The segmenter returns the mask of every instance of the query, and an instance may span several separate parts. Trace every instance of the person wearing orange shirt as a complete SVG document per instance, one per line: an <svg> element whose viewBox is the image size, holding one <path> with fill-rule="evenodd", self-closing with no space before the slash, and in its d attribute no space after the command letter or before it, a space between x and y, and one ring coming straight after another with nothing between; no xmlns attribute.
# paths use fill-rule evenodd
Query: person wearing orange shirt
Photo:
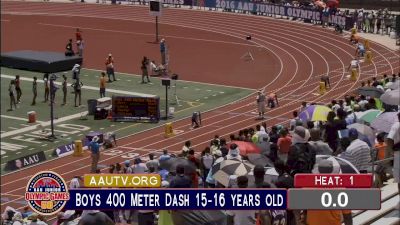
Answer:
<svg viewBox="0 0 400 225"><path fill-rule="evenodd" d="M105 97L106 81L105 74L106 76L105 72L103 72L101 73L100 82L100 98Z"/></svg>
<svg viewBox="0 0 400 225"><path fill-rule="evenodd" d="M291 136L288 135L288 131L287 128L283 128L280 132L281 137L279 138L277 143L278 147L278 157L284 162L286 162L288 157L288 153L291 145L292 144L292 140Z"/></svg>
<svg viewBox="0 0 400 225"><path fill-rule="evenodd" d="M386 144L384 138L385 140L385 133L380 133L377 135L377 139L378 143L374 144L376 145L374 146L377 151L377 159L379 160L383 160L385 157L385 149L387 145Z"/></svg>
<svg viewBox="0 0 400 225"><path fill-rule="evenodd" d="M352 220L351 210L307 210L307 225L341 225L342 223L342 218L345 225L352 225L353 221Z"/></svg>

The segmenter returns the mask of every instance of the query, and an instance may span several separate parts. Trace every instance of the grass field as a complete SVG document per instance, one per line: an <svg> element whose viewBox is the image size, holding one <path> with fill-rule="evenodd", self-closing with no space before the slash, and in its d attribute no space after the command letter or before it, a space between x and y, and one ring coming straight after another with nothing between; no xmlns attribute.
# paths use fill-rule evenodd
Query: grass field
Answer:
<svg viewBox="0 0 400 225"><path fill-rule="evenodd" d="M58 138L54 143L41 139L38 133L37 124L42 123L49 131L50 109L49 103L44 103L44 86L42 80L43 74L6 68L1 68L1 164L1 173L7 172L2 168L7 161L40 151L45 151L47 159L53 158L52 154L55 148L82 138L90 131L115 131L118 138L157 126L162 125L166 121L161 121L157 124L144 123L114 122L107 120L94 120L90 115L87 120L82 120L81 115L87 112L87 100L99 98L98 86L100 72L93 70L81 70L81 79L84 84L82 92L82 107L74 107L74 99L71 86L68 92L67 105L62 107L62 90L58 91L56 95L55 116L55 132ZM174 92L175 88L175 81L169 92L169 106L175 107L174 120L190 116L193 111L206 111L239 99L248 95L255 90L184 81L176 81L176 93L180 101L180 105L176 104ZM160 96L160 104L161 114L164 115L165 101L165 88L161 84L160 79L152 77L150 84L141 84L141 76L116 73L117 82L107 83L106 96L119 95L131 95L137 93L142 93ZM8 85L17 73L21 76L22 99L16 111L8 111L10 104L8 93ZM38 76L38 94L36 106L31 106L32 98L32 81L33 76ZM27 115L28 111L36 111L38 123L29 125ZM66 73L69 84L71 81L71 73ZM61 72L57 82L61 82Z"/></svg>

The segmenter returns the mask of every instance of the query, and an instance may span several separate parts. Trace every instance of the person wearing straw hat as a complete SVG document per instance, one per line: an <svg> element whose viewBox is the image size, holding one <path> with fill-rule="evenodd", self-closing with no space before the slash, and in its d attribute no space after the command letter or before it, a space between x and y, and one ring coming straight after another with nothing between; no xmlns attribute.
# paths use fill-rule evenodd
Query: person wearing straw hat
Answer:
<svg viewBox="0 0 400 225"><path fill-rule="evenodd" d="M259 91L258 89L256 100L259 117L259 119L264 119L264 115L266 106L266 98L264 94L263 95L261 88Z"/></svg>
<svg viewBox="0 0 400 225"><path fill-rule="evenodd" d="M100 146L98 142L99 141L99 137L98 136L94 136L88 147L91 152L92 163L91 164L91 173L95 173L97 168L97 166L100 156Z"/></svg>

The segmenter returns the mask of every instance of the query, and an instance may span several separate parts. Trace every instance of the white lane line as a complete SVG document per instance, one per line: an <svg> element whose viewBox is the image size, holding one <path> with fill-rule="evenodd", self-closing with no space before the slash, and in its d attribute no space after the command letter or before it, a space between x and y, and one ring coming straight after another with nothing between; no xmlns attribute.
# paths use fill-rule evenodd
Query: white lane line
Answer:
<svg viewBox="0 0 400 225"><path fill-rule="evenodd" d="M2 118L4 118L18 120L27 122L28 120L27 118L15 117L16 116L5 115L1 115ZM25 123L23 126L27 126ZM39 122L43 122L41 121L36 121Z"/></svg>
<svg viewBox="0 0 400 225"><path fill-rule="evenodd" d="M162 36L168 38L181 39L195 41L199 41L217 43L227 44L236 45L247 46L254 47L258 47L258 45L244 43L228 41L217 40L207 39L196 38L167 35ZM133 32L105 29L86 27L80 27L81 29L88 30L117 33L130 34L137 35L150 36L154 36L154 34L150 33ZM58 24L44 23L38 23L39 25L48 26L58 27L71 28L76 28L76 26L71 26Z"/></svg>

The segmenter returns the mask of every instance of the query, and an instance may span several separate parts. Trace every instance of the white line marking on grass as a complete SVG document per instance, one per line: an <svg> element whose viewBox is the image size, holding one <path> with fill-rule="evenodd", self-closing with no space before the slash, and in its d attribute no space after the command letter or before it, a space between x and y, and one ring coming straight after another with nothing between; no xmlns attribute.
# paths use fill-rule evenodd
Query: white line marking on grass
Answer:
<svg viewBox="0 0 400 225"><path fill-rule="evenodd" d="M131 82L131 80L126 80L129 82Z"/></svg>
<svg viewBox="0 0 400 225"><path fill-rule="evenodd" d="M184 86L186 87L183 87L183 89L187 89L189 87Z"/></svg>
<svg viewBox="0 0 400 225"><path fill-rule="evenodd" d="M21 152L16 152L16 154L21 154Z"/></svg>
<svg viewBox="0 0 400 225"><path fill-rule="evenodd" d="M221 91L218 93L223 94L226 92Z"/></svg>
<svg viewBox="0 0 400 225"><path fill-rule="evenodd" d="M143 97L157 97L154 95L144 94L142 93L132 92L114 89L107 89L107 92L111 93L122 94L131 95L135 95ZM100 89L97 87L84 85L82 88L85 89L98 91ZM15 79L15 76L1 74L1 78L11 79ZM24 81L28 81L32 82L34 80L31 78L23 77L19 78ZM61 86L63 84L60 82L56 82L54 83ZM37 82L41 83L45 82L43 80L38 80ZM66 85L70 86L71 84L69 83Z"/></svg>
<svg viewBox="0 0 400 225"><path fill-rule="evenodd" d="M211 95L214 97L218 95L216 94Z"/></svg>
<svg viewBox="0 0 400 225"><path fill-rule="evenodd" d="M204 99L208 99L207 95L205 98L204 96Z"/></svg>
<svg viewBox="0 0 400 225"><path fill-rule="evenodd" d="M206 90L207 92L211 92L213 90Z"/></svg>
<svg viewBox="0 0 400 225"><path fill-rule="evenodd" d="M6 155L4 156L1 157L3 158L7 158L9 156Z"/></svg>
<svg viewBox="0 0 400 225"><path fill-rule="evenodd" d="M18 120L27 122L29 120L27 118L15 117L16 116L5 115L1 115L2 118L4 118ZM36 121L39 122L43 122L41 121Z"/></svg>
<svg viewBox="0 0 400 225"><path fill-rule="evenodd" d="M10 129L14 130L18 130L20 128L11 127L7 127ZM3 135L2 136L3 138Z"/></svg>
<svg viewBox="0 0 400 225"><path fill-rule="evenodd" d="M32 150L36 148L34 148L30 148L27 150Z"/></svg>
<svg viewBox="0 0 400 225"><path fill-rule="evenodd" d="M43 147L48 145L49 144L44 144L40 146L44 146Z"/></svg>

